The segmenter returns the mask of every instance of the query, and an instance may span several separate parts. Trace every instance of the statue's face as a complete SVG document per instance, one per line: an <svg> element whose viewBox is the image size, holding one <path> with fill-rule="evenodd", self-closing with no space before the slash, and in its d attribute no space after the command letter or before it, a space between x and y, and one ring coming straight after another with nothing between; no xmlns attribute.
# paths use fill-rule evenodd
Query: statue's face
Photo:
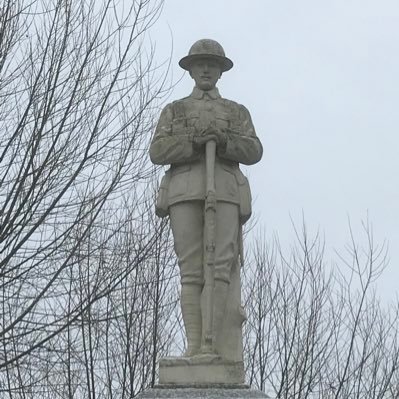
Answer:
<svg viewBox="0 0 399 399"><path fill-rule="evenodd" d="M199 59L192 62L190 70L190 76L195 80L196 86L202 90L206 91L210 90L214 88L221 75L221 68L218 62L212 59L203 58L205 59Z"/></svg>

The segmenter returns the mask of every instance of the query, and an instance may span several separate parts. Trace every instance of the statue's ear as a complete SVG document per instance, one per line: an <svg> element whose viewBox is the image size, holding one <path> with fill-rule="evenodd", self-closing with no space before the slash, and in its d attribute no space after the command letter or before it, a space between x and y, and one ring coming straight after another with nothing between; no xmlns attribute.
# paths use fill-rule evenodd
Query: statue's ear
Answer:
<svg viewBox="0 0 399 399"><path fill-rule="evenodd" d="M220 72L219 79L220 79L223 73L222 66L223 65L219 64L220 68Z"/></svg>

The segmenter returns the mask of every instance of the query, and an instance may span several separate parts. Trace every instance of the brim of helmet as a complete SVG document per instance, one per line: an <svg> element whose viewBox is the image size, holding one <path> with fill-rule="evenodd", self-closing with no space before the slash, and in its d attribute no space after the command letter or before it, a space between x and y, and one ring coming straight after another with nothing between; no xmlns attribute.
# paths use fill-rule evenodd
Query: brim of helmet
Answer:
<svg viewBox="0 0 399 399"><path fill-rule="evenodd" d="M200 59L208 58L213 59L219 63L223 72L225 72L229 70L233 67L233 63L229 58L215 55L213 54L196 54L192 55L189 55L182 58L179 62L179 66L184 69L188 71L190 70L191 65L193 61Z"/></svg>

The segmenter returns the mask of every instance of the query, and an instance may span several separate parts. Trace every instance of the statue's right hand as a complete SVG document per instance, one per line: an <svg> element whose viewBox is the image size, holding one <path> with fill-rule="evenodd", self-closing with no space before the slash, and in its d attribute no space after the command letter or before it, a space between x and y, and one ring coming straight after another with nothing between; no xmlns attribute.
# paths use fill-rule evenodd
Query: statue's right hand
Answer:
<svg viewBox="0 0 399 399"><path fill-rule="evenodd" d="M218 142L218 136L215 134L206 134L208 135L195 136L193 140L194 140L194 144L197 146L201 146L205 144L209 141L214 140L212 141Z"/></svg>

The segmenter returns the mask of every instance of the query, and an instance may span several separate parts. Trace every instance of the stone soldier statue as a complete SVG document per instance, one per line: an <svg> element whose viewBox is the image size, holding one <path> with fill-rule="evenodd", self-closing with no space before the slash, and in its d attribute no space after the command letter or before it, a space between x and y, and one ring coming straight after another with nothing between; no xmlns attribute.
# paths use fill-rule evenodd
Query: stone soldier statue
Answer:
<svg viewBox="0 0 399 399"><path fill-rule="evenodd" d="M202 39L193 44L188 55L180 60L179 65L189 72L195 83L192 93L187 97L167 105L162 112L150 148L150 156L153 163L170 166L161 182L156 209L158 216L169 215L181 276L181 305L187 340L187 350L183 356L191 357L203 354L217 354L228 360L237 361L242 360L242 342L241 325L245 317L240 302L239 262L242 224L247 221L251 213L251 197L248 182L240 170L239 164L252 165L262 158L262 146L256 135L249 112L244 106L221 97L215 85L223 73L231 69L234 63L227 58L221 45L214 40ZM204 206L206 194L207 172L213 178L216 198L212 288L211 292L205 290L206 278L204 267L205 247ZM205 152L208 142L217 143L211 173L206 169L206 157ZM205 343L205 324L209 322L210 316L213 338L211 347ZM206 309L207 298L212 295L211 312Z"/></svg>

